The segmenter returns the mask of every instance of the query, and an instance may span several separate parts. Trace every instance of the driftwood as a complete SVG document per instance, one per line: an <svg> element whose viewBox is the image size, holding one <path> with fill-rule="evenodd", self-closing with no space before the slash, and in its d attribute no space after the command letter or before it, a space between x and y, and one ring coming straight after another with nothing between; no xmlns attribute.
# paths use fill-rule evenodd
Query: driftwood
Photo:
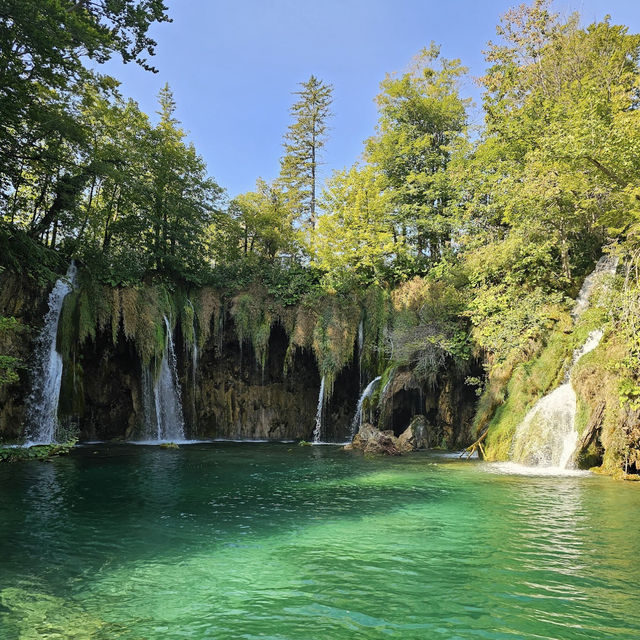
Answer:
<svg viewBox="0 0 640 640"><path fill-rule="evenodd" d="M468 459L478 450L484 460L486 456L482 442L486 437L488 433L488 429L486 429L480 437L473 443L462 451L459 457L462 458L466 453L466 459Z"/></svg>

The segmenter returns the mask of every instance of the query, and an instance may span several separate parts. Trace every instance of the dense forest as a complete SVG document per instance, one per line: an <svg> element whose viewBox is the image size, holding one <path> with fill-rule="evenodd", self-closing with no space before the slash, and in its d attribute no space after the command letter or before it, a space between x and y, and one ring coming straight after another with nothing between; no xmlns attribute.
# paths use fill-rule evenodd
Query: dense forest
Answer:
<svg viewBox="0 0 640 640"><path fill-rule="evenodd" d="M151 117L119 91L117 79L100 74L100 63L116 55L153 73L151 25L171 19L162 0L112 2L75 0L6 0L0 9L0 276L7 292L11 278L48 291L74 258L80 269L79 286L64 304L58 341L67 367L79 376L81 347L105 334L132 342L143 366L157 367L165 343L163 315L180 325L186 350L202 347L228 316L241 344L247 344L264 372L271 329L280 325L287 335L285 369L298 349L312 353L330 396L339 373L356 358L365 382L380 374L384 386L399 371L427 391L453 370L476 400L472 425L460 445L484 437L487 458L505 458L515 428L533 402L559 383L573 353L593 328L606 329L601 346L582 360L573 378L578 396L579 432L593 432L584 446L585 463L602 463L607 471L635 471L640 464L640 37L608 20L584 26L578 14L561 19L548 0L538 0L505 13L486 51L487 71L481 79L484 121L480 131L469 126L469 103L459 88L469 73L460 60L443 58L434 42L418 53L403 72L383 78L377 98L378 122L357 163L321 182L319 170L330 132L332 85L312 75L295 89L277 180L257 179L255 190L231 199L217 183L175 117L175 101L168 85L159 93L157 117ZM28 361L18 343L38 324L3 301L0 319L0 382L8 398L27 378ZM570 312L583 281L603 254L618 257L618 272L599 287L588 310L574 323ZM453 444L450 434L441 432L436 443Z"/></svg>

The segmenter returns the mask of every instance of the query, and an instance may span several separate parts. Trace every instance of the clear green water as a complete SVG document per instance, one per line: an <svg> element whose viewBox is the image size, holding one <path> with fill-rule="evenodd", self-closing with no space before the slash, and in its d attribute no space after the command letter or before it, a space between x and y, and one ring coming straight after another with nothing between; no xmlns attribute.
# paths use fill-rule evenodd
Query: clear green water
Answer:
<svg viewBox="0 0 640 640"><path fill-rule="evenodd" d="M333 639L528 638L637 638L640 631L640 487L597 477L528 477L500 474L485 464L421 455L392 459L366 459L329 447L299 447L281 444L214 444L185 446L178 451L136 446L86 447L50 463L23 463L0 466L0 639L96 638L101 639L210 638Z"/></svg>

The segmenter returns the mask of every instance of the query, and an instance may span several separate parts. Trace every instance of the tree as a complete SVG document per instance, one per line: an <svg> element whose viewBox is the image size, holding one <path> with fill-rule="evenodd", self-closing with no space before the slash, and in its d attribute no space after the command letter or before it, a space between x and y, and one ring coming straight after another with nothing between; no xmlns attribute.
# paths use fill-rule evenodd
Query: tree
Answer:
<svg viewBox="0 0 640 640"><path fill-rule="evenodd" d="M166 85L159 93L160 121L150 133L148 140L148 160L147 178L143 187L144 214L152 232L151 245L155 269L181 276L194 273L202 266L207 250L208 228L213 219L222 190L207 174L206 165L193 146L184 142L185 134L174 117L175 104L170 87Z"/></svg>
<svg viewBox="0 0 640 640"><path fill-rule="evenodd" d="M549 0L537 0L531 5L509 10L498 30L500 41L489 45L487 56L490 66L483 80L485 88L486 131L474 155L478 158L492 156L491 171L474 163L490 181L481 187L502 214L501 222L509 228L525 228L534 241L553 241L564 282L570 283L575 267L584 272L604 241L606 233L615 235L637 219L639 209L635 195L640 163L639 106L637 88L640 51L640 37L627 34L626 28L611 25L608 19L581 30L577 14L563 21L550 11Z"/></svg>
<svg viewBox="0 0 640 640"><path fill-rule="evenodd" d="M377 98L380 113L377 134L367 142L365 159L386 178L386 189L392 190L393 230L397 241L405 244L414 255L418 271L420 264L434 262L442 255L451 237L452 227L448 209L452 191L449 182L448 166L453 148L465 139L468 101L459 96L459 80L467 71L458 60L440 59L439 47L432 43L417 56L411 69L400 76L388 76L381 84L382 91Z"/></svg>
<svg viewBox="0 0 640 640"><path fill-rule="evenodd" d="M313 230L317 222L317 202L318 168L321 163L321 152L327 141L327 120L331 114L330 110L333 87L311 75L308 81L300 84L301 90L294 93L300 98L291 106L290 112L294 120L290 125L283 144L285 153L281 161L280 180L286 190L286 196L298 222L303 226L307 226Z"/></svg>
<svg viewBox="0 0 640 640"><path fill-rule="evenodd" d="M384 178L369 165L360 168L356 165L349 170L336 172L329 181L323 194L323 208L327 212L319 219L317 229L313 236L313 257L315 265L328 272L331 280L352 279L367 284L384 280L394 262L398 260L398 251L405 247L394 242L392 225L388 216L392 194L384 191Z"/></svg>
<svg viewBox="0 0 640 640"><path fill-rule="evenodd" d="M152 23L169 21L164 0L94 0L3 0L0 6L0 191L13 187L19 182L23 163L41 156L40 145L50 137L52 131L68 128L68 123L61 122L70 98L68 94L91 75L83 63L86 58L104 63L114 53L119 53L125 62L134 61L153 71L145 56L154 54L155 42L147 34Z"/></svg>
<svg viewBox="0 0 640 640"><path fill-rule="evenodd" d="M231 208L242 229L242 251L245 256L252 253L273 259L278 253L290 251L294 243L294 232L291 222L291 216L286 204L284 195L277 184L270 184L259 178L256 184L256 191L239 195L231 202Z"/></svg>

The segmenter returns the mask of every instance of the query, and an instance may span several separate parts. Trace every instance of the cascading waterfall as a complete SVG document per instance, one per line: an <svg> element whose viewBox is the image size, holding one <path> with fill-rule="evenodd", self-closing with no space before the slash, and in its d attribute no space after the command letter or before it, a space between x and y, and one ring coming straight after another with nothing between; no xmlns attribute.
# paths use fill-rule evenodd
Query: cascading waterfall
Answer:
<svg viewBox="0 0 640 640"><path fill-rule="evenodd" d="M574 352L572 364L565 376L563 384L539 400L532 408L518 426L512 442L511 457L512 461L529 466L546 467L565 469L570 465L577 442L578 435L575 429L576 395L570 380L571 373L580 358L597 347L603 335L603 330L596 330L590 333L585 344Z"/></svg>
<svg viewBox="0 0 640 640"><path fill-rule="evenodd" d="M32 374L32 388L27 400L27 445L36 444L49 444L55 441L56 431L58 423L57 416L63 366L62 356L56 351L56 344L59 321L64 299L75 288L77 271L74 261L72 261L65 276L57 280L48 298L49 307L44 319L44 326L36 342L35 351L35 364Z"/></svg>
<svg viewBox="0 0 640 640"><path fill-rule="evenodd" d="M142 370L142 390L145 432L145 439L157 442L177 442L185 440L184 427L184 421L181 402L181 396L178 382L176 358L170 322L165 315L164 320L166 331L166 343L157 378L153 382L153 377L148 367Z"/></svg>
<svg viewBox="0 0 640 640"><path fill-rule="evenodd" d="M591 295L595 287L601 280L603 276L611 275L615 274L618 262L618 256L603 255L597 263L593 272L586 277L584 281L571 314L574 320L577 320L588 307Z"/></svg>
<svg viewBox="0 0 640 640"><path fill-rule="evenodd" d="M315 419L315 427L313 433L313 443L320 443L321 439L323 422L323 412L325 401L325 378L323 375L321 382L319 394Z"/></svg>
<svg viewBox="0 0 640 640"><path fill-rule="evenodd" d="M364 401L372 395L375 389L381 380L381 376L378 376L369 383L362 393L358 401L356 412L351 424L351 440L355 435L362 424L363 406Z"/></svg>
<svg viewBox="0 0 640 640"><path fill-rule="evenodd" d="M592 351L598 346L603 336L603 330L599 329L591 332L582 346L574 351L571 365L565 375L562 385L536 402L516 429L511 448L510 457L512 461L525 465L563 470L571 466L578 437L575 427L576 395L571 383L571 374L575 366L583 356ZM614 274L617 267L617 257L603 256L598 262L593 272L585 279L572 313L574 320L578 319L588 306L590 297L594 289L604 276Z"/></svg>

